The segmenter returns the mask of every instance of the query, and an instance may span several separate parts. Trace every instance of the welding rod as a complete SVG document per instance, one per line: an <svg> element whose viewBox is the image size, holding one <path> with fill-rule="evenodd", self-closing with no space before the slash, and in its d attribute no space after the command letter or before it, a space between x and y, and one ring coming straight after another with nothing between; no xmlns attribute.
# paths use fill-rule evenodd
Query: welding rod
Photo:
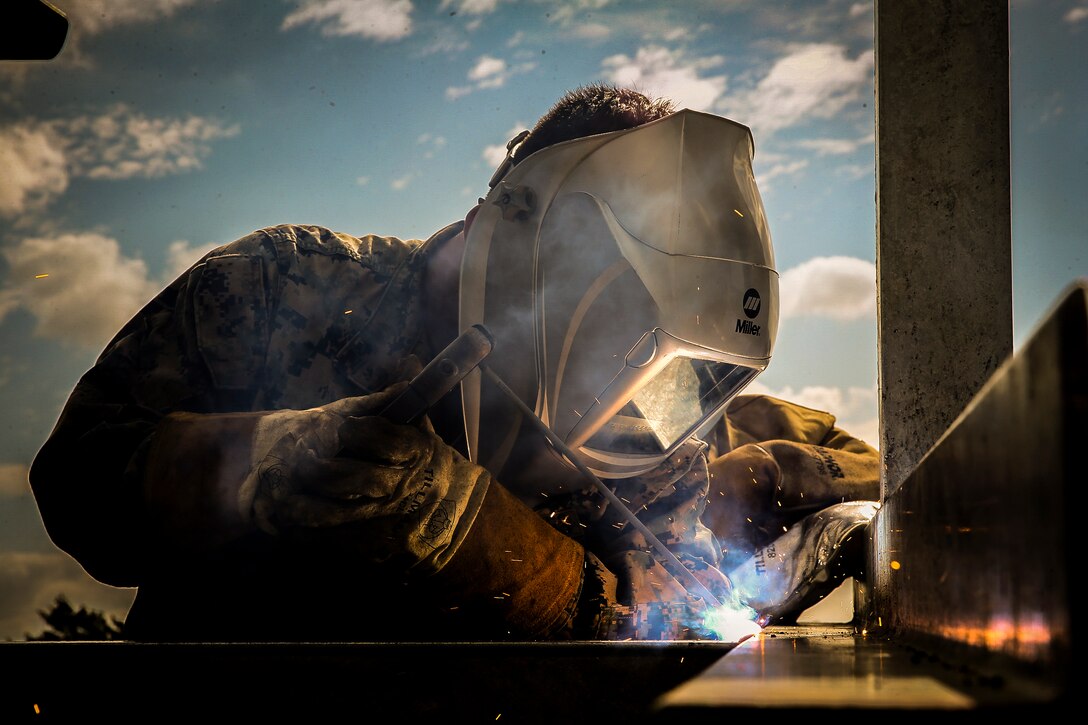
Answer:
<svg viewBox="0 0 1088 725"><path fill-rule="evenodd" d="M676 557L640 519L623 504L613 491L604 484L569 448L502 380L499 376L486 365L480 364L480 369L513 401L518 405L522 412L579 471L592 481L609 502L613 506L628 519L631 524L642 534L663 559L662 563L671 574L689 585L711 607L721 607L721 603L692 572L685 567Z"/></svg>

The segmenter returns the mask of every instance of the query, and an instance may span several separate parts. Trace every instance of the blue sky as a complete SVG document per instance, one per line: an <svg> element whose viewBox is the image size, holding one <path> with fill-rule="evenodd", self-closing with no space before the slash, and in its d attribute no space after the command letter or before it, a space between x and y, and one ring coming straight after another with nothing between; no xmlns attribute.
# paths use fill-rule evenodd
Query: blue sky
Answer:
<svg viewBox="0 0 1088 725"><path fill-rule="evenodd" d="M783 317L773 361L754 388L832 411L846 429L877 444L874 256L873 5L847 0L780 2L690 0L678 3L595 0L276 0L53 0L72 23L67 45L53 62L0 62L0 638L19 639L42 628L35 612L63 591L74 602L122 614L132 593L100 586L48 541L26 483L26 470L72 387L117 329L162 286L203 252L263 226L285 222L318 224L349 233L422 238L462 216L483 192L507 138L535 121L567 88L609 80L673 98L680 106L722 114L753 128L756 166L782 276ZM1029 0L1011 5L1014 282L1015 340L1020 345L1067 284L1088 273L1083 197L1088 177L1085 62L1088 43L1087 0Z"/></svg>

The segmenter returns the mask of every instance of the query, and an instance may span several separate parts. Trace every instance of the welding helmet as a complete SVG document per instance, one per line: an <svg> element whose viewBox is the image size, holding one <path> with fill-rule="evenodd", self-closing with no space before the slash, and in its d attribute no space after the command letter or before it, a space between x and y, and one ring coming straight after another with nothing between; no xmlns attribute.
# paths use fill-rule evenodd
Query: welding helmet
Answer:
<svg viewBox="0 0 1088 725"><path fill-rule="evenodd" d="M625 477L652 470L689 438L711 428L730 400L768 366L777 330L778 281L767 223L752 171L753 142L749 128L713 114L683 110L636 128L586 137L543 148L514 166L507 160L496 173L468 231L462 265L459 310L461 330L482 323L496 340L486 365L596 474L603 478ZM461 383L469 458L497 473L502 468L525 422L493 381L477 372Z"/></svg>

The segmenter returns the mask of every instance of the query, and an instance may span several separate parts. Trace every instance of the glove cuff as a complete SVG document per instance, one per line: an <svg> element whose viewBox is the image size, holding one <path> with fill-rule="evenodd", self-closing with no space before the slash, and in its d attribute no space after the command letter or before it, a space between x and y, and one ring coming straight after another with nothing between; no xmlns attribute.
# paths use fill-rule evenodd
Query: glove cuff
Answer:
<svg viewBox="0 0 1088 725"><path fill-rule="evenodd" d="M552 639L568 627L576 611L582 586L585 558L582 546L554 529L497 482L491 481L482 497L472 525L468 526L453 554L430 580L450 605L484 618L494 616L528 638Z"/></svg>

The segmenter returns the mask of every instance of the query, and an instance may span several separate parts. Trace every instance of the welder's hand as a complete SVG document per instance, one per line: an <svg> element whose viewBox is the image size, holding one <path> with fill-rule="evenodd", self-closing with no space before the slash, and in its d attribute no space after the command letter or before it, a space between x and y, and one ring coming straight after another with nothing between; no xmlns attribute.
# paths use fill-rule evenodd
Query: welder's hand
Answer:
<svg viewBox="0 0 1088 725"><path fill-rule="evenodd" d="M794 622L803 611L830 593L846 578L852 576L863 578L868 526L880 506L874 501L849 501L829 506L802 519L773 541L760 549L729 573L736 600L754 609L759 615L761 624Z"/></svg>
<svg viewBox="0 0 1088 725"><path fill-rule="evenodd" d="M785 440L770 440L755 444L742 445L710 462L710 485L706 508L700 520L716 534L729 568L738 564L808 514L838 502L858 500L877 500L879 496L879 458L875 451L850 451Z"/></svg>
<svg viewBox="0 0 1088 725"><path fill-rule="evenodd" d="M382 409L404 387L403 383L378 394L348 398L314 409L212 414L178 412L167 415L159 422L142 459L133 463L142 466L143 498L150 531L158 544L179 551L207 550L252 532L255 525L253 509L259 479L255 474L273 447L284 447L283 438L303 439L323 456L333 456L341 448L339 426L351 416L370 415Z"/></svg>
<svg viewBox="0 0 1088 725"><path fill-rule="evenodd" d="M469 509L474 514L490 480L490 474L452 449L425 424L419 426L394 423L376 414L398 390L394 389L381 395L350 399L309 411L277 413L262 422L255 438L272 442L255 462L239 493L239 505L265 533L329 538L373 563L390 562L399 567L437 570L453 552L450 548L461 516Z"/></svg>

